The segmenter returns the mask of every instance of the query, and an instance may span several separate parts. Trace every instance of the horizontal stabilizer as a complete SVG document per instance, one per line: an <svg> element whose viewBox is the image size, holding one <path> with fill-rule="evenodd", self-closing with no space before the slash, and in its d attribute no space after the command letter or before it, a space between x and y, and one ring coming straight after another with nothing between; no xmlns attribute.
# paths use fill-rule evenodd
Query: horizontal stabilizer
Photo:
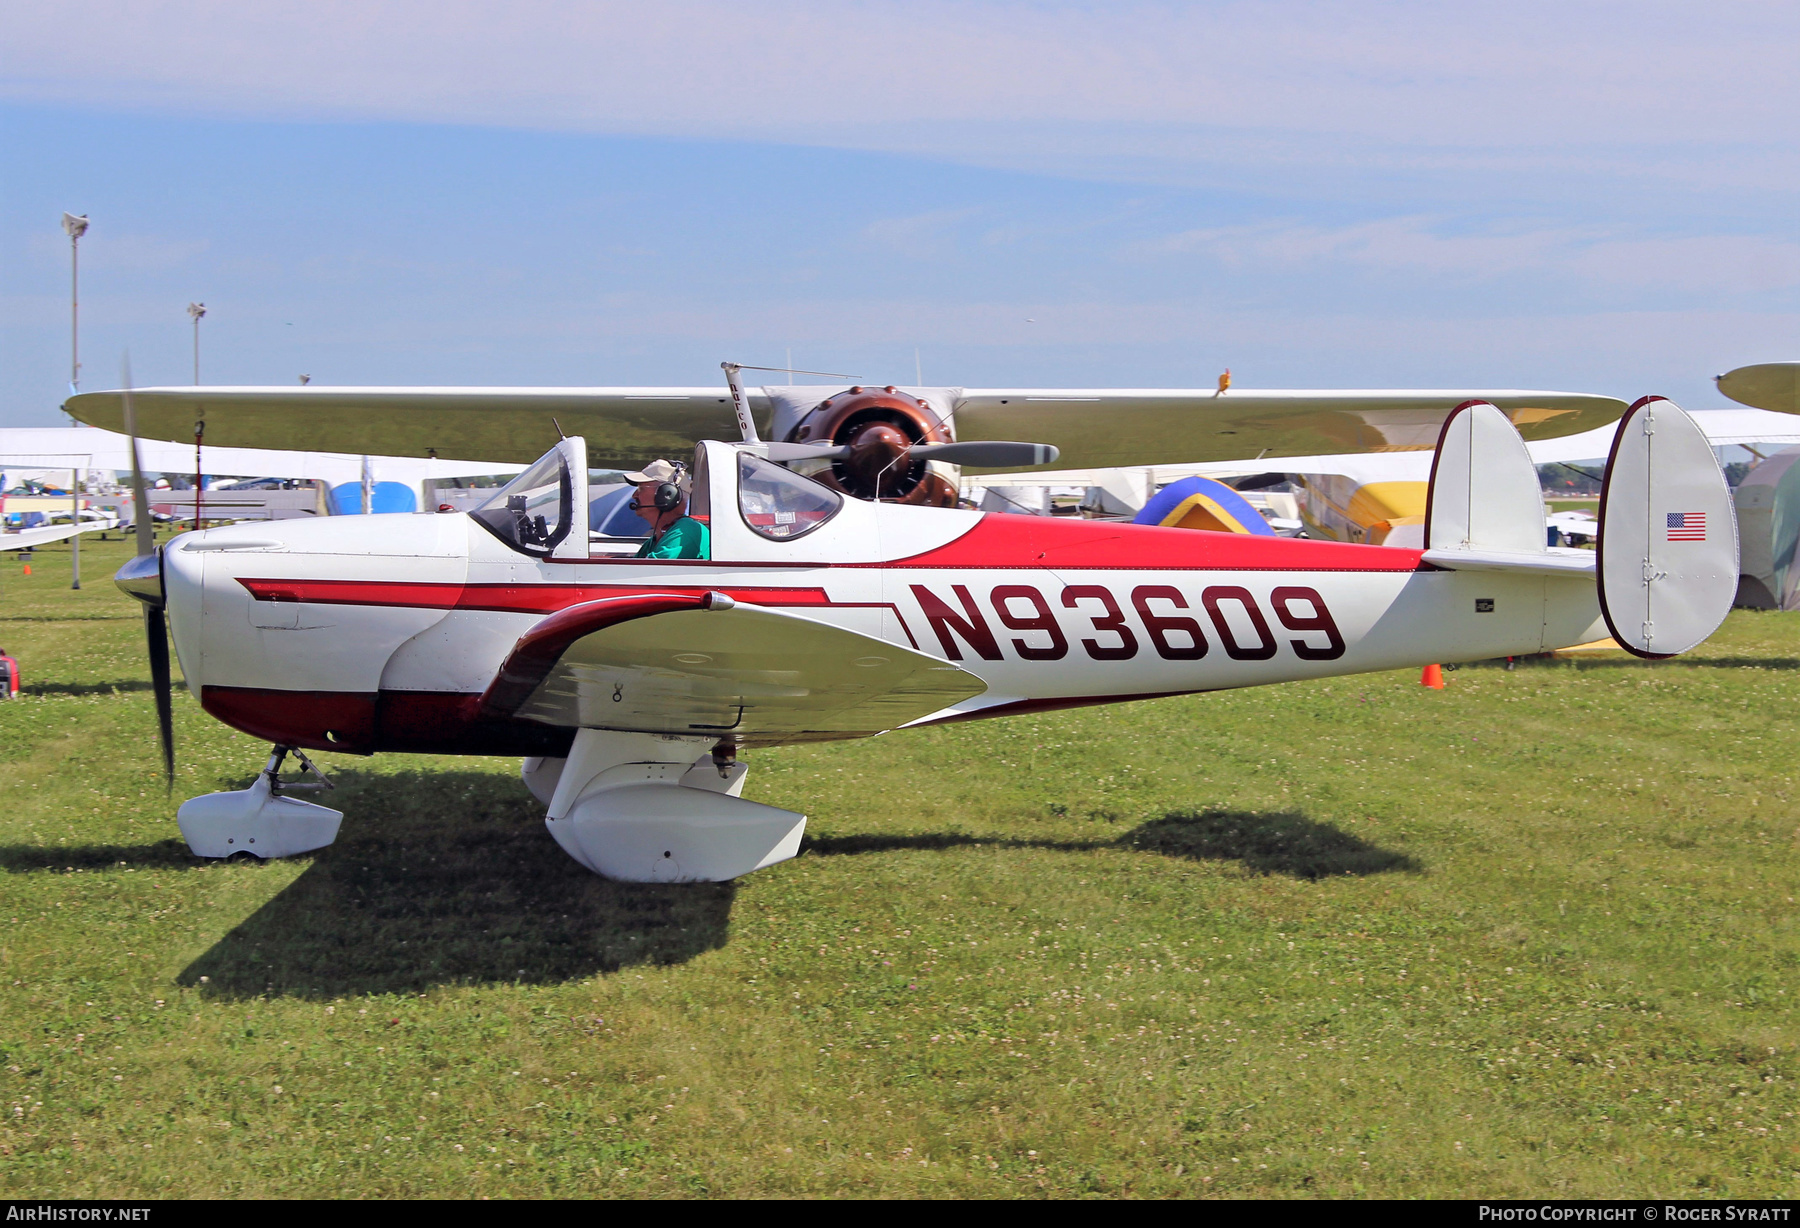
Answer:
<svg viewBox="0 0 1800 1228"><path fill-rule="evenodd" d="M1593 578L1597 565L1596 553L1584 550L1515 552L1483 550L1426 550L1421 559L1426 563L1450 570L1499 572Z"/></svg>
<svg viewBox="0 0 1800 1228"><path fill-rule="evenodd" d="M1633 654L1657 660L1695 648L1716 630L1733 604L1739 572L1739 547L1733 498L1707 436L1689 415L1665 397L1646 397L1633 404L1619 424L1602 492L1598 574L1601 609L1615 640Z"/></svg>

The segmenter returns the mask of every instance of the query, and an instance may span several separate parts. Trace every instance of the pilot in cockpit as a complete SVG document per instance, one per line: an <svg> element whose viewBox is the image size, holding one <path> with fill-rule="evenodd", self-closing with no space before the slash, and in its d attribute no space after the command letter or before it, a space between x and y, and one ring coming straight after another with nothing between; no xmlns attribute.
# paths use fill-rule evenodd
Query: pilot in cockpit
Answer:
<svg viewBox="0 0 1800 1228"><path fill-rule="evenodd" d="M656 559L708 559L710 555L710 532L705 524L687 514L692 478L685 466L658 458L640 472L626 473L624 478L638 486L630 507L651 526L651 536L637 552L636 557Z"/></svg>

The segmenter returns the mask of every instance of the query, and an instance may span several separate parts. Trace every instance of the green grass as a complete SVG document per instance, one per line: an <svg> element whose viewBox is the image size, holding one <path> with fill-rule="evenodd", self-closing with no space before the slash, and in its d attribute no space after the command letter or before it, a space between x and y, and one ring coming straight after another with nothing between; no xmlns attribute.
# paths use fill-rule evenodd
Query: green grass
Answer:
<svg viewBox="0 0 1800 1228"><path fill-rule="evenodd" d="M348 818L336 847L282 864L202 864L186 855L155 771L154 724L134 607L104 579L126 548L88 543L89 588L67 591L67 551L40 550L31 579L0 555L0 644L24 661L27 696L0 709L0 1189L7 1197L689 1195L1794 1196L1800 1189L1794 1006L1800 825L1794 761L1800 638L1796 615L1742 612L1690 659L1650 666L1624 657L1459 670L1435 693L1410 671L1024 718L753 755L747 795L812 815L803 856L730 885L635 887L593 878L555 848L510 761L328 756ZM178 798L247 783L267 749L215 723L178 695Z"/></svg>

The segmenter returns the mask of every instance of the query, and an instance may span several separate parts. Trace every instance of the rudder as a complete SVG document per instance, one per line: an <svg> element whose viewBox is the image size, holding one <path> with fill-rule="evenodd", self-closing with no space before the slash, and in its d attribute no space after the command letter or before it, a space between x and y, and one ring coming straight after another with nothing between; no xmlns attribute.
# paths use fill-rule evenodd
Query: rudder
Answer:
<svg viewBox="0 0 1800 1228"><path fill-rule="evenodd" d="M1425 549L1432 550L1495 551L1524 554L1543 554L1546 542L1544 506L1536 468L1521 436L1503 412L1489 402L1469 401L1457 406L1443 424L1433 465L1426 512Z"/></svg>
<svg viewBox="0 0 1800 1228"><path fill-rule="evenodd" d="M1736 591L1739 557L1738 532L1731 493L1705 433L1685 411L1664 397L1644 397L1633 403L1619 423L1602 491L1598 568L1601 612L1615 640L1629 652L1648 659L1665 659L1689 650L1711 636L1729 611Z"/></svg>

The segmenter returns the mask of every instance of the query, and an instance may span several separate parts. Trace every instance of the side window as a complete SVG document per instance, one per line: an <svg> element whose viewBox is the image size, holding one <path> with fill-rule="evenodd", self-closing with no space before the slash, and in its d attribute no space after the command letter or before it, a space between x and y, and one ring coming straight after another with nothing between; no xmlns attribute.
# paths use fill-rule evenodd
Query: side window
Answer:
<svg viewBox="0 0 1800 1228"><path fill-rule="evenodd" d="M841 509L843 497L811 479L746 453L739 453L739 509L745 523L759 536L779 541L796 539L820 527Z"/></svg>
<svg viewBox="0 0 1800 1228"><path fill-rule="evenodd" d="M507 545L528 555L547 557L570 532L573 492L567 465L559 450L546 454L471 513L472 517Z"/></svg>

